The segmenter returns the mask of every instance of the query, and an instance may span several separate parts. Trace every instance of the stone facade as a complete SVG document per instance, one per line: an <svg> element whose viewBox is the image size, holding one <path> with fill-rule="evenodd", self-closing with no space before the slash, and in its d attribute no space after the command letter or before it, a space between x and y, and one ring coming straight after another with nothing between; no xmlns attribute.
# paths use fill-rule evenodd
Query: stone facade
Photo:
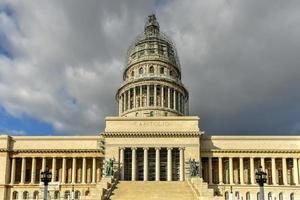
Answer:
<svg viewBox="0 0 300 200"><path fill-rule="evenodd" d="M146 192L157 191L154 186L163 187L167 191L177 192L172 187L187 189L191 195L186 194L184 199L229 199L232 194L235 199L256 200L259 188L255 180L255 173L260 165L267 173L267 183L265 187L265 193L266 199L289 200L300 200L300 136L207 136L199 128L199 118L195 116L188 116L188 92L181 82L181 70L175 47L169 38L161 33L155 16L149 16L145 26L144 33L133 43L128 52L128 61L123 76L124 82L115 96L119 106L119 117L107 117L105 130L96 136L16 136L0 135L0 200L23 199L41 199L43 194L43 187L40 181L40 173L48 167L53 175L49 188L49 198L54 199L68 199L73 195L74 199L87 199L91 200L104 199L109 196L114 189L117 179L122 182L119 186L119 191L138 188L142 191L144 183L149 189L139 192L145 196L138 199L150 199ZM114 160L114 177L105 177L105 162L108 158ZM199 164L198 177L191 177L189 161L194 159ZM122 199L122 195L118 193L111 199ZM126 186L126 182L135 184ZM170 185L176 182L180 184Z"/></svg>

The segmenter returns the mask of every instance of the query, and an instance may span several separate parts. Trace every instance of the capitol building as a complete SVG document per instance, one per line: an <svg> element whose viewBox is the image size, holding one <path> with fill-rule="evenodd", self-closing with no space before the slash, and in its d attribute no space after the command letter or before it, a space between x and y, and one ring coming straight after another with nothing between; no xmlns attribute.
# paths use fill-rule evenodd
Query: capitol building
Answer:
<svg viewBox="0 0 300 200"><path fill-rule="evenodd" d="M255 174L260 166L268 174L264 189L265 193L265 200L300 200L300 136L257 136L230 135L222 136L206 135L201 128L201 122L199 116L189 116L189 93L181 80L181 67L175 45L161 30L155 15L150 15L146 21L143 33L139 35L128 49L128 58L123 74L123 82L117 91L115 97L118 104L118 116L105 117L105 130L93 136L20 136L0 135L0 200L43 199L43 191L44 187L40 180L41 173L47 168L52 172L52 179L49 184L48 199L66 199L99 200L103 199L120 200L221 200L259 200L259 188L255 178ZM113 172L112 176L106 173L108 159L113 161ZM197 173L193 176L191 166L192 162L196 163Z"/></svg>

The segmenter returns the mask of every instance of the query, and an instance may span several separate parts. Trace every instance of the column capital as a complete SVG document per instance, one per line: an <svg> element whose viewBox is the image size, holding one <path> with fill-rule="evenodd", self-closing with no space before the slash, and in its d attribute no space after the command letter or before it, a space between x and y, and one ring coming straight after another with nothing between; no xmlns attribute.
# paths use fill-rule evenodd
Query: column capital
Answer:
<svg viewBox="0 0 300 200"><path fill-rule="evenodd" d="M155 150L161 150L161 147L155 147Z"/></svg>
<svg viewBox="0 0 300 200"><path fill-rule="evenodd" d="M149 147L143 147L144 152L145 150L148 151L149 149Z"/></svg>
<svg viewBox="0 0 300 200"><path fill-rule="evenodd" d="M185 150L185 147L179 147L179 150Z"/></svg>
<svg viewBox="0 0 300 200"><path fill-rule="evenodd" d="M172 150L174 148L172 147L167 147L167 150Z"/></svg>
<svg viewBox="0 0 300 200"><path fill-rule="evenodd" d="M131 150L137 150L137 147L131 147Z"/></svg>
<svg viewBox="0 0 300 200"><path fill-rule="evenodd" d="M119 147L120 150L125 150L125 147Z"/></svg>

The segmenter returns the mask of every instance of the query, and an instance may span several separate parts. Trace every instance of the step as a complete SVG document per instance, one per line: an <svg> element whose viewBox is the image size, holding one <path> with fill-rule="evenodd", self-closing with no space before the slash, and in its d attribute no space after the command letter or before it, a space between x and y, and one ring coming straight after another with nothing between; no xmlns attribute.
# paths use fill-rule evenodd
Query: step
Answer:
<svg viewBox="0 0 300 200"><path fill-rule="evenodd" d="M185 182L166 182L158 181L160 182L152 181L122 181L116 185L116 189L113 191L113 195L111 196L111 200L154 200L158 199L163 200L171 200L169 199L176 200L194 200L192 191L189 185Z"/></svg>

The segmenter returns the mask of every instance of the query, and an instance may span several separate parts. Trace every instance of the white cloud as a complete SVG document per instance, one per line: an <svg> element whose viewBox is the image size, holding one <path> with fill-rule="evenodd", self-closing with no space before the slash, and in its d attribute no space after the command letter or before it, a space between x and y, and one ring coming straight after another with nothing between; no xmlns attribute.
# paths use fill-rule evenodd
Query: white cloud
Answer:
<svg viewBox="0 0 300 200"><path fill-rule="evenodd" d="M300 94L297 92L300 72L298 55L300 48L300 16L299 11L300 5L298 1L279 2L263 1L167 1L155 8L155 1L106 1L28 1L5 1L1 3L10 5L16 14L12 17L0 12L0 30L8 39L13 59L0 56L0 103L10 114L20 117L24 114L52 124L57 132L72 134L95 134L103 129L104 117L108 115L116 115L115 93L121 82L127 48L136 35L143 31L145 17L155 10L163 31L167 32L176 43L182 65L183 81L190 91L190 109L192 114L200 115L203 120L203 128L209 131L261 131L265 132L292 131L297 132L294 127L298 124Z"/></svg>

